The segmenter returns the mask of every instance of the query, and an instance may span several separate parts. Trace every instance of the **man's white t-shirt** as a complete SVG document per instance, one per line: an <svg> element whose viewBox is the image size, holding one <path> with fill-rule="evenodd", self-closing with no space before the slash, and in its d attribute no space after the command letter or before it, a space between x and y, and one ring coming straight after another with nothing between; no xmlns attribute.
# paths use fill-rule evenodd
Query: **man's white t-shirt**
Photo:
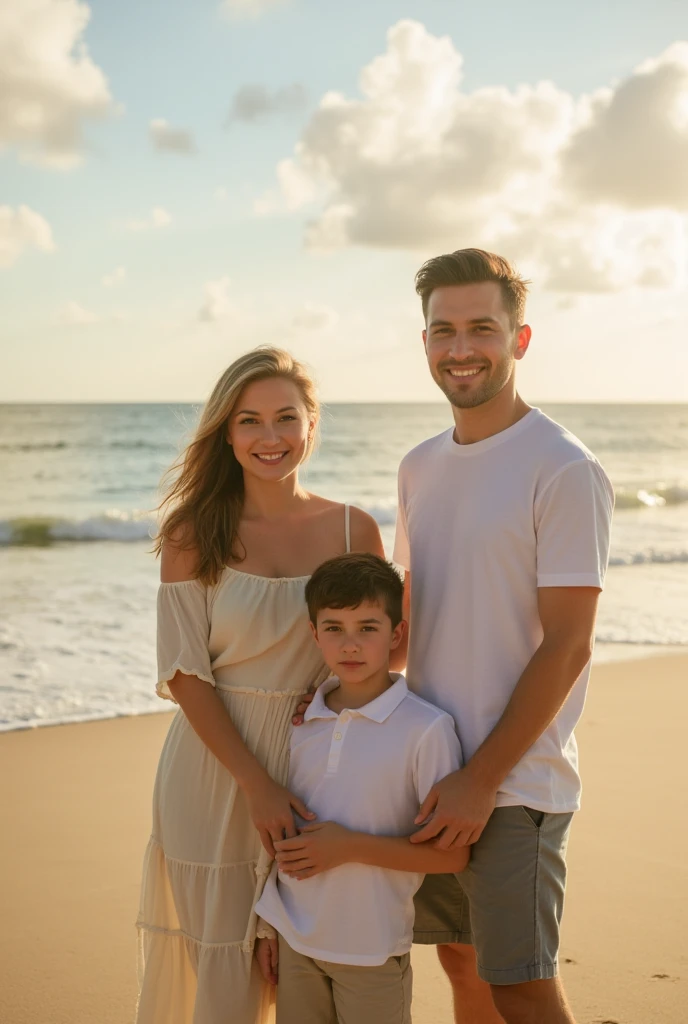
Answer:
<svg viewBox="0 0 688 1024"><path fill-rule="evenodd" d="M334 676L319 687L300 727L292 729L288 788L300 797L321 822L331 821L372 835L407 836L416 830L414 820L432 785L461 766L461 752L452 717L409 692L404 677L393 674L394 685L364 707L336 712L329 710L323 697L340 683ZM255 912L274 927L294 950L318 960L361 966L378 966L409 951L412 943L414 916L413 897L424 875L355 863L347 863L300 882L273 868Z"/></svg>
<svg viewBox="0 0 688 1024"><path fill-rule="evenodd" d="M399 508L394 560L411 573L411 623L407 677L411 689L454 716L465 759L469 759L498 722L523 671L544 637L537 606L538 587L602 587L608 559L611 518L614 500L612 486L600 464L576 437L535 408L513 426L480 442L462 446L455 441L453 428L420 444L403 459L399 472ZM496 806L525 805L545 812L568 812L579 808L580 789L574 728L582 712L590 668L587 664L558 715L502 783Z"/></svg>

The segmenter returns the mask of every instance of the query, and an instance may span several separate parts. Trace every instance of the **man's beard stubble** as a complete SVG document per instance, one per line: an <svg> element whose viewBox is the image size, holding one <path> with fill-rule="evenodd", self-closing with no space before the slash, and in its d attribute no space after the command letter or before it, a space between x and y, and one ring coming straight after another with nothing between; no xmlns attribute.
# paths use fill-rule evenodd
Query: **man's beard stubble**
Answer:
<svg viewBox="0 0 688 1024"><path fill-rule="evenodd" d="M512 357L506 357L495 366L478 389L471 391L469 386L462 392L461 378L455 378L457 383L455 387L448 386L443 371L450 368L461 369L461 365L454 363L446 363L438 365L437 370L439 379L433 374L435 381L453 406L457 408L475 408L488 402L496 396L510 380L513 371L514 361ZM490 364L483 364L487 369Z"/></svg>

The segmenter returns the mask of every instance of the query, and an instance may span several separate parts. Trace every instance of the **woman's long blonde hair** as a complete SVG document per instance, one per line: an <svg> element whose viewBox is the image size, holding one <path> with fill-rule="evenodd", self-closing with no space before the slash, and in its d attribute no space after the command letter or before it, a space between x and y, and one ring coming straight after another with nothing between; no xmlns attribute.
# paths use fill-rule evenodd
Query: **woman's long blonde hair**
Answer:
<svg viewBox="0 0 688 1024"><path fill-rule="evenodd" d="M170 482L158 509L163 518L154 550L159 555L165 541L172 540L175 545L195 549L197 553L196 575L205 585L216 583L229 560L242 561L246 553L239 550L238 530L244 502L244 485L243 470L227 440L228 423L241 392L248 385L257 381L277 377L292 381L299 389L309 415L317 421L320 409L314 382L305 367L284 350L271 347L261 347L242 356L230 365L217 382L204 408L193 438L163 479ZM311 453L315 443L315 430L309 433L304 461Z"/></svg>

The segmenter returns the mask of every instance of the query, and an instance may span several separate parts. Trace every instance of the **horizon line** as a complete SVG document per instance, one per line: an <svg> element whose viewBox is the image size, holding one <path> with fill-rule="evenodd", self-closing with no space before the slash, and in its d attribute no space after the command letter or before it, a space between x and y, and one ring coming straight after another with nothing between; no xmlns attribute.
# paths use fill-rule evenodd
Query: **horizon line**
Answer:
<svg viewBox="0 0 688 1024"><path fill-rule="evenodd" d="M208 399L196 400L159 399L155 400L104 400L90 401L86 399L57 399L48 401L37 399L30 400L0 399L0 407L23 406L131 406L203 406ZM688 406L688 400L631 399L543 399L530 401L533 406L548 405L607 405ZM321 400L321 406L348 406L352 405L367 406L447 406L447 402L440 399L420 401L406 401L402 399L390 400Z"/></svg>

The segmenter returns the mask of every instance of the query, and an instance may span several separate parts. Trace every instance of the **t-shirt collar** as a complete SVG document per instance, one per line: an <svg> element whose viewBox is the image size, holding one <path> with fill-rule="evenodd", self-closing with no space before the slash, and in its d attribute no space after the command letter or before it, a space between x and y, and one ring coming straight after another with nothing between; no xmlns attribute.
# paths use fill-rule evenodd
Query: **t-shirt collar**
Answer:
<svg viewBox="0 0 688 1024"><path fill-rule="evenodd" d="M360 716L379 723L384 722L406 697L408 693L407 683L403 675L399 673L390 673L393 683L389 688L369 703L359 708L353 709L347 709L352 716ZM327 694L340 685L340 680L334 674L324 681L317 690L312 701L306 710L304 717L305 721L320 718L338 718L337 713L328 708L324 699Z"/></svg>
<svg viewBox="0 0 688 1024"><path fill-rule="evenodd" d="M527 413L513 425L480 441L470 444L458 444L454 439L454 426L445 432L445 448L455 458L468 458L481 454L518 436L544 415L538 407L531 407Z"/></svg>

